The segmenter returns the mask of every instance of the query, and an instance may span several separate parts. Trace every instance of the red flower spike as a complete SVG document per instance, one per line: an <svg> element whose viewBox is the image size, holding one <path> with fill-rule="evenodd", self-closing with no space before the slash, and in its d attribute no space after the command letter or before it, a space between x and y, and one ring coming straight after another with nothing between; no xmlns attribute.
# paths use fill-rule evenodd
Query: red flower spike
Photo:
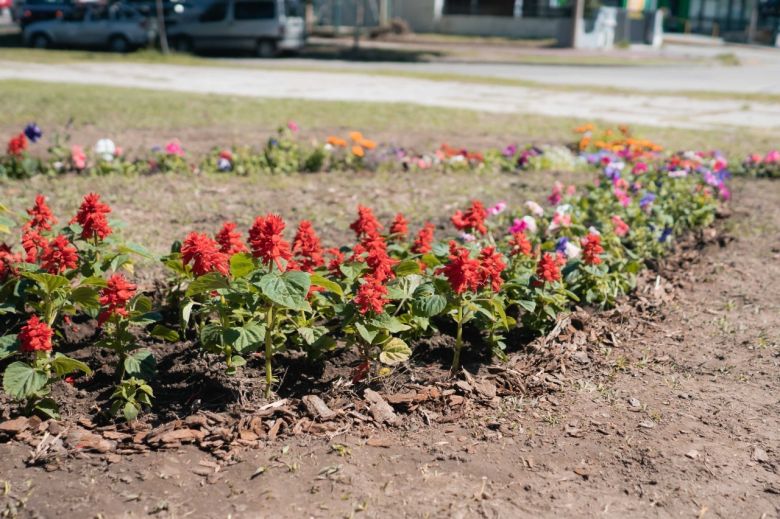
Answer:
<svg viewBox="0 0 780 519"><path fill-rule="evenodd" d="M29 263L35 263L46 248L48 248L48 240L36 231L32 230L27 230L22 237L22 246L26 254L25 261Z"/></svg>
<svg viewBox="0 0 780 519"><path fill-rule="evenodd" d="M513 256L517 255L530 256L532 251L532 246L524 232L517 232L512 235L509 244L511 248L509 254Z"/></svg>
<svg viewBox="0 0 780 519"><path fill-rule="evenodd" d="M192 263L192 271L195 276L201 276L210 272L218 272L225 276L229 276L229 257L220 251L218 243L210 238L208 235L192 232L185 239L182 245L181 250L182 258L184 265Z"/></svg>
<svg viewBox="0 0 780 519"><path fill-rule="evenodd" d="M316 268L322 266L325 262L320 239L314 230L311 222L303 219L300 223L293 241L292 249L300 264L300 269L310 273Z"/></svg>
<svg viewBox="0 0 780 519"><path fill-rule="evenodd" d="M387 245L383 237L378 234L372 237L366 237L361 245L368 252L365 260L371 276L382 282L396 277L393 268L399 261L390 257L387 252ZM358 247L354 250L357 251Z"/></svg>
<svg viewBox="0 0 780 519"><path fill-rule="evenodd" d="M537 271L536 273L540 281L544 283L550 283L561 280L561 276L556 257L548 253L544 253L540 259L537 266Z"/></svg>
<svg viewBox="0 0 780 519"><path fill-rule="evenodd" d="M327 267L331 275L337 277L342 277L343 275L339 268L344 261L344 255L339 249L335 248L329 248L324 252L331 257L330 261L328 263Z"/></svg>
<svg viewBox="0 0 780 519"><path fill-rule="evenodd" d="M107 286L102 289L99 301L101 305L106 308L98 315L98 323L101 327L112 315L124 316L125 318L128 314L126 307L127 302L134 296L137 288L136 285L129 282L120 274L114 274L108 279Z"/></svg>
<svg viewBox="0 0 780 519"><path fill-rule="evenodd" d="M51 274L61 274L66 270L76 268L78 263L78 258L77 249L62 235L58 235L47 244L46 248L42 252L40 258L42 268Z"/></svg>
<svg viewBox="0 0 780 519"><path fill-rule="evenodd" d="M506 267L501 254L496 251L495 246L484 247L479 256L481 284L485 285L489 283L491 288L494 292L498 292L503 282L501 275Z"/></svg>
<svg viewBox="0 0 780 519"><path fill-rule="evenodd" d="M42 351L47 352L52 350L52 341L53 331L46 323L41 321L37 315L33 315L21 329L18 335L18 339L20 344L20 351L27 353Z"/></svg>
<svg viewBox="0 0 780 519"><path fill-rule="evenodd" d="M354 303L357 307L361 314L366 314L370 312L377 314L382 313L385 305L389 302L386 298L387 292L387 288L383 285L381 281L372 276L368 276L363 279L363 283L360 286L354 299Z"/></svg>
<svg viewBox="0 0 780 519"><path fill-rule="evenodd" d="M100 202L100 195L94 193L90 193L85 196L76 216L72 219L70 223L78 222L82 228L82 239L96 239L103 240L113 232L108 223L106 215L111 212L111 208L106 204Z"/></svg>
<svg viewBox="0 0 780 519"><path fill-rule="evenodd" d="M280 271L284 271L285 267L281 260L288 262L292 259L292 255L290 244L284 240L283 235L285 224L282 218L278 215L273 214L269 214L264 217L257 217L249 232L249 241L252 251L254 257L261 258L264 263L268 265L275 262Z"/></svg>
<svg viewBox="0 0 780 519"><path fill-rule="evenodd" d="M11 275L17 275L14 265L22 261L21 255L12 253L10 248L7 244L3 243L0 246L0 282L4 281Z"/></svg>
<svg viewBox="0 0 780 519"><path fill-rule="evenodd" d="M231 256L238 253L247 252L248 250L242 239L240 232L236 231L237 224L229 221L224 223L221 229L215 236L215 238L220 247L220 252Z"/></svg>
<svg viewBox="0 0 780 519"><path fill-rule="evenodd" d="M582 255L584 263L588 265L597 265L603 262L599 255L605 252L601 244L601 236L592 232L591 234L581 240L582 250Z"/></svg>
<svg viewBox="0 0 780 519"><path fill-rule="evenodd" d="M423 227L419 232L415 239L411 251L416 254L425 254L431 252L434 235L435 227L431 222L426 222Z"/></svg>
<svg viewBox="0 0 780 519"><path fill-rule="evenodd" d="M33 207L27 210L27 214L30 216L30 220L24 225L23 229L31 229L39 231L49 231L52 229L52 225L57 223L57 220L48 206L47 206L44 195L38 194L35 199L35 203Z"/></svg>
<svg viewBox="0 0 780 519"><path fill-rule="evenodd" d="M366 236L372 236L377 235L384 228L374 215L372 210L368 207L360 205L358 207L358 218L349 226L356 234L358 238L362 238Z"/></svg>
<svg viewBox="0 0 780 519"><path fill-rule="evenodd" d="M404 241L408 235L408 223L402 213L397 213L391 225L390 230L390 234L392 238L400 241Z"/></svg>
<svg viewBox="0 0 780 519"><path fill-rule="evenodd" d="M484 206L480 201L474 200L470 208L464 213L459 210L451 217L451 221L456 228L461 231L467 231L476 232L483 235L487 233L487 229L484 223L488 213Z"/></svg>
<svg viewBox="0 0 780 519"><path fill-rule="evenodd" d="M449 262L444 266L437 269L436 273L445 275L453 290L457 295L469 290L477 292L481 284L481 277L480 273L481 267L480 261L470 258L470 254L469 250L463 247L458 247L455 241L450 241L449 246Z"/></svg>

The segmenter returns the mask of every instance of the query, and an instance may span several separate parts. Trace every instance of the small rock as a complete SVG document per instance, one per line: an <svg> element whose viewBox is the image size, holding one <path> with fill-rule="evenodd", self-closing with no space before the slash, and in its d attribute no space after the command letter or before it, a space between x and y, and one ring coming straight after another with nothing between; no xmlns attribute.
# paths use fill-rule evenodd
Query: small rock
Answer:
<svg viewBox="0 0 780 519"><path fill-rule="evenodd" d="M307 395L302 398L302 400L305 406L310 415L314 418L318 418L325 421L331 420L337 416L337 413L331 410L323 400L319 396L313 395Z"/></svg>
<svg viewBox="0 0 780 519"><path fill-rule="evenodd" d="M475 389L479 394L488 399L491 399L495 397L497 392L495 384L488 380L483 380L474 384Z"/></svg>
<svg viewBox="0 0 780 519"><path fill-rule="evenodd" d="M380 394L370 389L366 389L364 393L364 398L369 402L371 415L377 423L386 423L392 425L398 424L399 420L392 407L384 400Z"/></svg>
<svg viewBox="0 0 780 519"><path fill-rule="evenodd" d="M638 408L642 405L641 404L640 400L634 397L632 397L627 400L631 408Z"/></svg>
<svg viewBox="0 0 780 519"><path fill-rule="evenodd" d="M572 356L573 360L582 365L586 365L590 363L591 362L587 352L583 351L578 351L572 354Z"/></svg>
<svg viewBox="0 0 780 519"><path fill-rule="evenodd" d="M688 458L693 459L697 459L700 455L700 454L697 450L693 449L694 450L691 450L685 454Z"/></svg>
<svg viewBox="0 0 780 519"><path fill-rule="evenodd" d="M754 461L762 463L769 463L769 458L767 452L763 449L759 447L755 447L752 454L751 459Z"/></svg>
<svg viewBox="0 0 780 519"><path fill-rule="evenodd" d="M20 416L20 417L0 423L0 432L5 433L10 435L14 435L25 430L30 426L29 421L27 417Z"/></svg>
<svg viewBox="0 0 780 519"><path fill-rule="evenodd" d="M639 422L639 427L642 428L647 429L651 429L655 428L656 424L654 422L650 421L644 421L640 423Z"/></svg>
<svg viewBox="0 0 780 519"><path fill-rule="evenodd" d="M392 443L389 439L385 438L372 437L366 441L366 445L374 447L387 448L391 447Z"/></svg>

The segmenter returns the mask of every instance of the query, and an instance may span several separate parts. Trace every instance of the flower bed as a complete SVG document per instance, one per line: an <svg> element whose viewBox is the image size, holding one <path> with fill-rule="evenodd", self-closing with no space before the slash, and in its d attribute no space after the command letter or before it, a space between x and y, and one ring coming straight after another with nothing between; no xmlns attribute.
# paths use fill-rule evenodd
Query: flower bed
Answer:
<svg viewBox="0 0 780 519"><path fill-rule="evenodd" d="M26 412L55 417L59 410L52 389L62 384L84 385L95 366L63 355L65 337L76 321L94 323L95 331L85 339L99 351L110 351L115 364L114 391L102 401L101 417L131 420L155 404L151 380L168 374L157 367L153 350L161 343L188 340L230 377L262 359L266 396L285 387L275 376L274 357L293 354L306 358L309 370L347 350L354 353L347 384L368 387L406 363L422 338L451 335L451 372L458 375L463 350L483 350L486 358L503 359L513 346L506 337L520 329L529 336L546 332L561 314L580 304L606 308L632 289L645 263L666 253L677 237L710 226L722 201L730 198L724 161L719 156L702 154L655 157L629 146L614 146L610 149L584 150L600 171L596 182L583 188L555 184L544 204L531 201L514 209L500 203L487 209L477 199L451 216L453 230L442 232L429 223L412 231L404 215L398 214L391 222L380 222L369 208L361 206L351 227L356 242L337 248L324 248L311 221L299 222L294 233L285 234L286 224L278 214L259 215L245 234L228 221L213 235L191 232L161 257L122 239L108 216L112 210L95 194L86 195L75 217L60 223L40 195L26 216L2 215L0 229L21 233L21 242L0 245L0 319L8 333L0 341L4 391ZM161 260L170 273L165 288L145 295L131 281L134 257ZM174 144L165 151L165 160L178 160L181 149ZM356 134L349 137L365 150L372 144Z"/></svg>

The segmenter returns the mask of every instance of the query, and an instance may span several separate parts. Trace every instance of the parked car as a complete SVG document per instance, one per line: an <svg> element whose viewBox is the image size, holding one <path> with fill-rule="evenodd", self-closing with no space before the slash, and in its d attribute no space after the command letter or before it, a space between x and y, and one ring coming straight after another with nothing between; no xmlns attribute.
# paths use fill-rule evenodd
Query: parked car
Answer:
<svg viewBox="0 0 780 519"><path fill-rule="evenodd" d="M27 0L16 4L14 11L14 19L18 21L19 25L23 29L28 25L36 22L56 19L68 15L76 9L76 4L71 0Z"/></svg>
<svg viewBox="0 0 780 519"><path fill-rule="evenodd" d="M113 4L109 6L93 5L79 6L61 17L54 20L33 23L24 28L23 37L26 44L36 48L61 47L90 47L107 48L114 52L127 52L147 45L154 37L154 31L150 26L149 20L134 9L122 4Z"/></svg>
<svg viewBox="0 0 780 519"><path fill-rule="evenodd" d="M261 57L272 57L282 50L298 50L305 44L304 19L299 15L298 2L287 0L213 0L205 8L196 20L181 20L167 28L168 39L176 50L183 52L198 50L239 50L250 51Z"/></svg>

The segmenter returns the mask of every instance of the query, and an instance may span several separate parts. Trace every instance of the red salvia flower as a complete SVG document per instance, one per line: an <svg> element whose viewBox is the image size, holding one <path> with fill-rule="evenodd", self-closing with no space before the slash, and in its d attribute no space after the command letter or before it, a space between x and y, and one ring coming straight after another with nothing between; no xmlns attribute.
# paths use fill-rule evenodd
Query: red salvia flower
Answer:
<svg viewBox="0 0 780 519"><path fill-rule="evenodd" d="M18 335L21 351L27 353L35 352L39 351L48 352L52 350L52 341L53 331L49 325L39 319L37 315L33 315L21 329Z"/></svg>
<svg viewBox="0 0 780 519"><path fill-rule="evenodd" d="M124 316L125 318L128 314L126 307L128 301L135 295L136 289L136 285L129 282L120 274L114 274L108 279L107 286L102 289L99 301L101 305L106 308L98 315L98 322L100 326L113 315Z"/></svg>
<svg viewBox="0 0 780 519"><path fill-rule="evenodd" d="M369 268L370 275L381 282L395 278L395 274L393 268L399 261L390 257L387 252L387 245L383 237L378 234L372 237L366 237L361 245L367 252L366 263Z"/></svg>
<svg viewBox="0 0 780 519"><path fill-rule="evenodd" d="M24 133L20 133L9 140L7 147L7 151L9 155L16 156L20 156L27 149L28 145L28 141Z"/></svg>
<svg viewBox="0 0 780 519"><path fill-rule="evenodd" d="M408 234L408 223L402 213L397 213L391 225L390 230L390 235L395 239L402 241L406 239Z"/></svg>
<svg viewBox="0 0 780 519"><path fill-rule="evenodd" d="M540 259L537 266L537 271L536 273L541 283L559 281L561 278L561 274L556 259L552 254L544 253Z"/></svg>
<svg viewBox="0 0 780 519"><path fill-rule="evenodd" d="M10 248L7 244L3 243L0 246L0 282L6 280L11 275L16 275L16 270L13 265L22 261L21 255L12 253Z"/></svg>
<svg viewBox="0 0 780 519"><path fill-rule="evenodd" d="M506 266L501 254L496 251L495 246L484 247L479 256L480 266L481 285L489 283L494 292L498 292L503 282L501 275Z"/></svg>
<svg viewBox="0 0 780 519"><path fill-rule="evenodd" d="M220 251L218 243L205 234L200 234L192 231L185 239L182 245L181 250L182 258L184 265L192 263L192 271L195 276L201 276L210 272L218 272L225 276L229 276L229 257Z"/></svg>
<svg viewBox="0 0 780 519"><path fill-rule="evenodd" d="M40 255L48 246L48 240L36 231L32 230L27 230L22 237L22 246L26 254L25 261L29 263L35 263L38 259Z"/></svg>
<svg viewBox="0 0 780 519"><path fill-rule="evenodd" d="M603 262L599 255L603 253L604 249L601 245L601 236L591 232L589 235L581 240L583 261L588 265L597 265Z"/></svg>
<svg viewBox="0 0 780 519"><path fill-rule="evenodd" d="M279 215L269 214L264 217L257 217L253 225L249 231L249 240L252 251L254 257L261 258L264 263L269 265L273 262L275 262L280 271L284 271L284 266L281 262L282 259L286 262L292 259L292 255L290 244L284 240L282 233L286 225L283 220Z"/></svg>
<svg viewBox="0 0 780 519"><path fill-rule="evenodd" d="M419 232L415 239L411 251L416 254L424 254L429 253L432 249L432 245L434 238L434 233L435 227L431 222L426 222L423 227Z"/></svg>
<svg viewBox="0 0 780 519"><path fill-rule="evenodd" d="M50 241L41 254L41 267L51 274L58 274L62 273L66 270L76 268L78 261L77 249L72 245L64 235L58 235Z"/></svg>
<svg viewBox="0 0 780 519"><path fill-rule="evenodd" d="M325 264L321 242L313 227L311 222L303 219L300 223L293 241L292 249L300 263L300 268L307 272L311 272L316 268Z"/></svg>
<svg viewBox="0 0 780 519"><path fill-rule="evenodd" d="M81 239L98 239L102 240L112 233L106 215L111 212L111 208L106 204L100 202L100 195L96 193L90 193L85 196L76 216L72 219L70 223L78 222L82 228Z"/></svg>
<svg viewBox="0 0 780 519"><path fill-rule="evenodd" d="M54 217L53 213L46 203L44 195L38 194L35 199L35 203L33 207L26 210L31 219L24 225L23 229L32 229L40 231L48 231L52 229L52 225L57 223L57 219Z"/></svg>
<svg viewBox="0 0 780 519"><path fill-rule="evenodd" d="M436 272L438 274L444 274L448 280L453 290L457 294L461 294L467 290L476 291L479 289L481 283L480 274L481 267L480 262L476 259L470 258L470 251L464 247L458 247L455 241L450 241L449 246L449 262L444 266L439 268Z"/></svg>
<svg viewBox="0 0 780 519"><path fill-rule="evenodd" d="M456 228L461 231L468 231L477 232L483 235L487 233L487 229L484 222L488 215L488 212L480 201L474 200L470 208L464 213L459 210L451 217L451 221Z"/></svg>
<svg viewBox="0 0 780 519"><path fill-rule="evenodd" d="M387 295L387 288L383 285L381 281L372 276L366 276L360 286L354 299L354 302L361 314L372 312L376 314L382 313L384 307L388 302L385 296Z"/></svg>
<svg viewBox="0 0 780 519"><path fill-rule="evenodd" d="M331 275L337 277L342 277L343 275L340 269L341 264L344 262L344 255L339 249L335 248L329 248L324 252L331 257L330 261L328 263L327 267Z"/></svg>
<svg viewBox="0 0 780 519"><path fill-rule="evenodd" d="M358 207L358 218L349 226L356 234L358 238L377 235L384 228L374 215L372 210L368 207L360 205Z"/></svg>
<svg viewBox="0 0 780 519"><path fill-rule="evenodd" d="M509 244L511 248L509 253L511 256L520 255L529 256L531 255L532 247L531 243L528 239L524 232L517 232L512 235Z"/></svg>
<svg viewBox="0 0 780 519"><path fill-rule="evenodd" d="M240 232L236 231L237 224L233 222L225 222L220 230L216 235L215 238L220 247L220 252L231 256L238 253L247 252L248 250L242 239Z"/></svg>

